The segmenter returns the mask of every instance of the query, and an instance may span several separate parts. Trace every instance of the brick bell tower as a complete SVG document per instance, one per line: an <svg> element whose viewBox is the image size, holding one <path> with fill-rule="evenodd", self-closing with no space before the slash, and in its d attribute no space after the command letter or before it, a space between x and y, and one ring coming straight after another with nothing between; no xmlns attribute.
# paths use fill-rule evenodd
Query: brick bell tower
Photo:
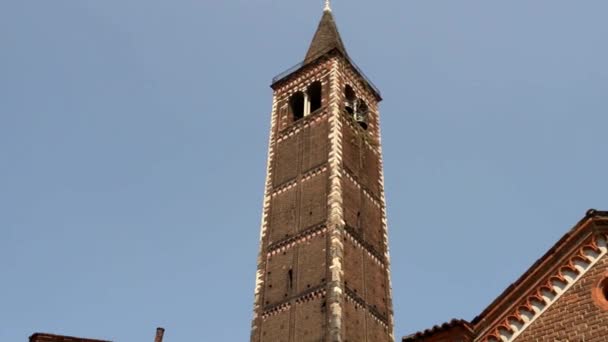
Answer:
<svg viewBox="0 0 608 342"><path fill-rule="evenodd" d="M388 246L378 107L381 97L379 92L350 59L338 32L330 6L327 0L324 12L304 61L273 80L273 101L267 172L255 293L254 313L251 336L251 342L394 342Z"/></svg>

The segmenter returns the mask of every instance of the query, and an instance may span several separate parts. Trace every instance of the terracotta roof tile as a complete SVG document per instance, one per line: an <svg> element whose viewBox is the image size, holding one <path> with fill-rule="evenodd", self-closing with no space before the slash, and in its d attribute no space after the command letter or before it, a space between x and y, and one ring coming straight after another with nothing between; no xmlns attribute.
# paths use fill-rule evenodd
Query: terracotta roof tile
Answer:
<svg viewBox="0 0 608 342"><path fill-rule="evenodd" d="M433 326L432 328L417 332L413 334L403 337L403 342L408 342L423 341L423 340L439 333L454 329L455 328L461 328L465 331L472 335L472 329L471 325L467 321L460 319L452 319L451 321L438 325Z"/></svg>
<svg viewBox="0 0 608 342"><path fill-rule="evenodd" d="M65 336L52 334L42 333L35 333L29 337L30 342L110 342L110 341L94 339L85 338L81 338L69 336Z"/></svg>

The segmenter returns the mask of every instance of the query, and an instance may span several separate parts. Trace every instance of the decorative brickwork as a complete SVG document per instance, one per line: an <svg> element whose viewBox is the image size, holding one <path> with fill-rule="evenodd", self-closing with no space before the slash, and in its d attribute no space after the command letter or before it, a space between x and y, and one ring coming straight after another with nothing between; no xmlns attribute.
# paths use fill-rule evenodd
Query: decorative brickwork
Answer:
<svg viewBox="0 0 608 342"><path fill-rule="evenodd" d="M581 307L577 304L592 303L591 288L591 281L597 278L597 272L604 270L607 264L605 256L608 251L608 235L599 234L593 236L561 267L543 283L537 286L533 292L499 325L482 341L502 341L527 340L521 334L535 339L550 336L549 332L555 332L555 334L572 338L584 336L587 331L587 327L580 332L572 331L556 331L558 326L563 326L565 322L572 321L573 326L586 324L587 319L582 316L591 312L591 308ZM528 327L542 325L547 330L539 330L546 335L527 331ZM596 316L601 324L603 318L605 324L608 314L604 317ZM547 322L536 324L537 320Z"/></svg>
<svg viewBox="0 0 608 342"><path fill-rule="evenodd" d="M603 277L608 267L608 257L604 255L591 270L585 274L565 293L556 301L520 335L514 340L518 342L557 341L577 341L600 342L608 340L608 312L593 305L593 298L590 294L592 289L597 283L598 277Z"/></svg>
<svg viewBox="0 0 608 342"><path fill-rule="evenodd" d="M592 296L594 304L602 311L608 311L608 265L606 268L606 272L598 277L596 284L592 288Z"/></svg>
<svg viewBox="0 0 608 342"><path fill-rule="evenodd" d="M316 57L309 55L304 65L273 83L274 95L265 197L264 203L251 342L333 341L359 341L390 342L394 341L388 260L386 224L378 125L378 95L357 70L342 50L328 43L341 42L337 34L331 13L325 12L311 50L324 52ZM363 126L345 112L345 89L348 84L368 108ZM313 105L308 97L321 89L319 109L318 101Z"/></svg>
<svg viewBox="0 0 608 342"><path fill-rule="evenodd" d="M608 340L608 305L604 307L602 286L608 274L608 212L600 212L591 209L584 218L522 276L477 317L470 323L460 320L455 323L441 326L405 337L402 341L450 341L454 340L482 342L501 342L582 341L599 342Z"/></svg>

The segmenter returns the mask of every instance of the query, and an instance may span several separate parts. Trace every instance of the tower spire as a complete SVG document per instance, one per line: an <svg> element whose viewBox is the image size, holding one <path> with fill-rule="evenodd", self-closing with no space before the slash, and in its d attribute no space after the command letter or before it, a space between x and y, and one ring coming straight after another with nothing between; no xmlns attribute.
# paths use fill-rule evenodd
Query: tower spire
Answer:
<svg viewBox="0 0 608 342"><path fill-rule="evenodd" d="M328 52L333 49L337 49L345 56L347 56L346 50L339 33L330 5L330 0L325 0L325 8L322 17L305 58L305 62L310 62L324 53Z"/></svg>

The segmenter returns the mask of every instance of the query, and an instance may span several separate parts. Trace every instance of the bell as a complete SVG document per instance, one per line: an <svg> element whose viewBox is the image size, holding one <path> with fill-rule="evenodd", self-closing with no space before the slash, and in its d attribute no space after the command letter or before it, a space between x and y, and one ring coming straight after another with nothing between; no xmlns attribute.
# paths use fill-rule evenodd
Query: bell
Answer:
<svg viewBox="0 0 608 342"><path fill-rule="evenodd" d="M367 117L366 113L356 113L354 116L355 121L365 130L368 128Z"/></svg>

